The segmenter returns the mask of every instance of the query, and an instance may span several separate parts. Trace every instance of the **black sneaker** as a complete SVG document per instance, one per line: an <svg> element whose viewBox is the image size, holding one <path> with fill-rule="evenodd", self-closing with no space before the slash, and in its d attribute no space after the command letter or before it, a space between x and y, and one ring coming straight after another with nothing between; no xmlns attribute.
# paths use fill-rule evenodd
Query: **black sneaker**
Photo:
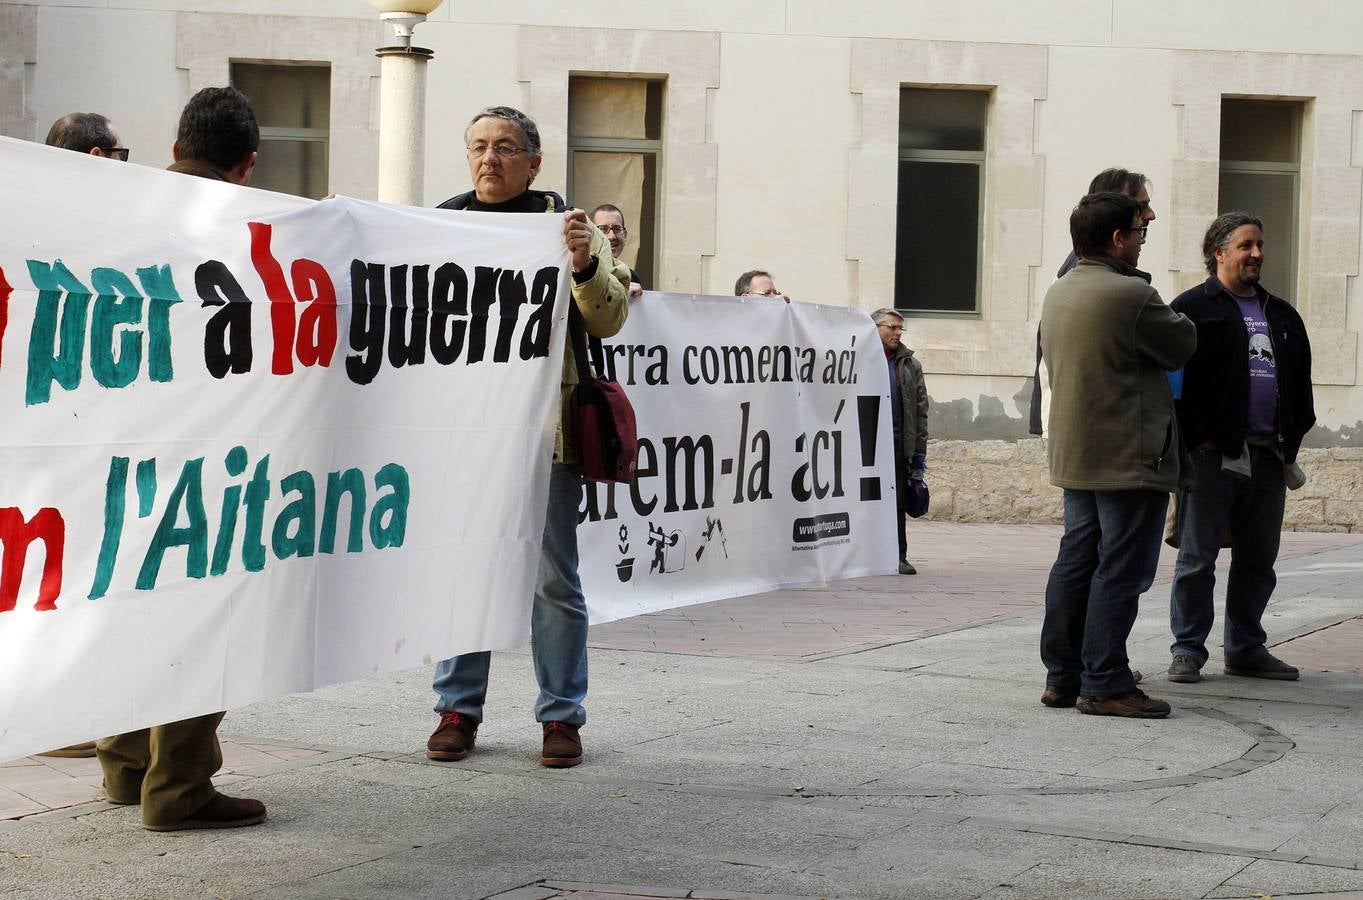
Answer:
<svg viewBox="0 0 1363 900"><path fill-rule="evenodd" d="M1172 657L1171 663L1167 671L1168 681L1182 683L1195 683L1200 681L1200 666L1194 658L1185 654L1177 654Z"/></svg>
<svg viewBox="0 0 1363 900"><path fill-rule="evenodd" d="M1128 693L1114 697L1090 697L1081 696L1076 703L1077 708L1082 714L1140 718L1163 718L1168 716L1171 710L1168 703L1148 696L1138 688Z"/></svg>
<svg viewBox="0 0 1363 900"><path fill-rule="evenodd" d="M1047 707L1056 708L1075 708L1078 697L1078 690L1059 688L1048 685L1041 696L1041 703Z"/></svg>
<svg viewBox="0 0 1363 900"><path fill-rule="evenodd" d="M1262 655L1246 662L1235 663L1227 662L1224 668L1225 673L1229 675L1279 680L1296 680L1300 677L1298 668L1290 665L1266 652Z"/></svg>

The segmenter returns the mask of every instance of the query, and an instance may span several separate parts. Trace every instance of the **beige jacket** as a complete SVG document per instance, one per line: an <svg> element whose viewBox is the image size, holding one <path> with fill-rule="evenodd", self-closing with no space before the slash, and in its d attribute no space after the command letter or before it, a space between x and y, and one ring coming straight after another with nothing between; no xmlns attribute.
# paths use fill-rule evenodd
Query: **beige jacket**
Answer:
<svg viewBox="0 0 1363 900"><path fill-rule="evenodd" d="M1188 318L1171 310L1149 283L1150 276L1113 257L1081 260L1075 269L1052 285L1044 301L1040 334L1052 397L1047 428L1051 483L1062 488L1093 490L1141 489L1171 491L1178 487L1180 459L1179 437L1172 394L1165 372L1180 369L1196 349L1196 328Z"/></svg>
<svg viewBox="0 0 1363 900"><path fill-rule="evenodd" d="M572 296L582 316L587 334L599 338L612 337L622 328L628 313L627 289L631 270L613 259L608 240L596 226L592 225L591 255L598 261L593 276L581 284L572 276ZM554 462L576 462L575 451L563 432L567 404L573 388L579 381L571 338L565 338L565 352L561 383L560 410L554 453Z"/></svg>

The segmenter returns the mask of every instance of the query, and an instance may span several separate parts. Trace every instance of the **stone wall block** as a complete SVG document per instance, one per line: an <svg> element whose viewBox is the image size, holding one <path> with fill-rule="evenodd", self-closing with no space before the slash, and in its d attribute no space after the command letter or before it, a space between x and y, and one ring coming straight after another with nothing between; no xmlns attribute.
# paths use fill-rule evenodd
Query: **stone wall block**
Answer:
<svg viewBox="0 0 1363 900"><path fill-rule="evenodd" d="M1048 458L1045 443L1042 438L1023 439L1017 443L1019 461L1027 465L1048 467Z"/></svg>
<svg viewBox="0 0 1363 900"><path fill-rule="evenodd" d="M1325 523L1325 500L1311 499L1294 500L1290 499L1285 507L1283 525L1290 530L1315 530L1310 526L1317 526Z"/></svg>
<svg viewBox="0 0 1363 900"><path fill-rule="evenodd" d="M1018 446L1016 442L1002 441L974 441L968 443L966 458L973 461L999 463L1016 461L1018 457Z"/></svg>
<svg viewBox="0 0 1363 900"><path fill-rule="evenodd" d="M944 441L930 440L928 446L928 459L930 465L945 462L966 460L967 441Z"/></svg>
<svg viewBox="0 0 1363 900"><path fill-rule="evenodd" d="M1326 499L1324 503L1324 519L1328 524L1355 526L1363 525L1363 502L1352 500Z"/></svg>

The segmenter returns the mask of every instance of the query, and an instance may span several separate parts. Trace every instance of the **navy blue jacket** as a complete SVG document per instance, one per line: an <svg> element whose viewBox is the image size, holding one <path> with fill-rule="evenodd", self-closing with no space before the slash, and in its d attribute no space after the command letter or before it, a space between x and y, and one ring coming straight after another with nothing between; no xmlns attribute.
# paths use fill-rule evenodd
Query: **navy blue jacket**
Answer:
<svg viewBox="0 0 1363 900"><path fill-rule="evenodd" d="M1176 402L1180 430L1190 450L1210 440L1225 454L1239 456L1248 432L1249 376L1249 337L1239 305L1214 275L1205 282L1182 293L1170 305L1174 310L1188 316L1197 326L1197 350L1184 369L1182 398ZM1267 320L1277 376L1278 398L1278 439L1285 463L1294 462L1302 440L1316 422L1313 401L1310 346L1304 323L1297 311L1286 301L1256 286Z"/></svg>

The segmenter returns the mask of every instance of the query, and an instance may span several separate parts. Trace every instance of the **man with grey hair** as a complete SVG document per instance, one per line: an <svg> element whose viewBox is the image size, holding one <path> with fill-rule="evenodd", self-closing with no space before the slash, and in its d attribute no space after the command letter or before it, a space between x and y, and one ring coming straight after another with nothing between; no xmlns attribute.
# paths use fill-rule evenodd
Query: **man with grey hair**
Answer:
<svg viewBox="0 0 1363 900"><path fill-rule="evenodd" d="M1225 606L1223 657L1226 674L1282 680L1297 680L1299 670L1269 654L1261 619L1277 582L1274 567L1279 547L1287 486L1300 487L1305 478L1294 463L1303 438L1315 423L1310 346L1302 318L1289 302L1266 291L1259 280L1263 261L1263 222L1249 213L1233 212L1216 217L1206 232L1202 248L1209 279L1177 297L1170 305L1196 323L1198 349L1185 366L1181 397L1176 403L1180 428L1191 451L1195 478L1193 490L1181 497L1178 522L1179 546L1171 598L1172 660L1167 675L1172 682L1197 682L1208 655L1205 643L1214 621L1213 594L1216 561L1222 545L1232 549Z"/></svg>
<svg viewBox="0 0 1363 900"><path fill-rule="evenodd" d="M922 489L928 437L927 425L929 404L921 364L903 341L904 320L901 314L892 308L882 308L872 314L884 349L889 371L894 447L898 514L896 518L899 555L899 574L914 575L917 569L907 559L906 517L909 513L911 492Z"/></svg>
<svg viewBox="0 0 1363 900"><path fill-rule="evenodd" d="M532 654L539 693L534 712L544 731L540 765L558 768L575 766L584 760L579 730L586 720L588 614L578 571L577 526L582 480L570 434L565 434L562 411L578 380L572 339L565 342L558 421L547 499L547 510L531 616ZM563 241L570 255L571 279L570 333L605 339L620 331L627 314L628 268L615 262L607 239L581 209L569 209L559 194L529 188L542 164L540 136L535 123L518 109L491 106L474 115L465 132L469 172L474 188L439 205L441 209L523 213L558 214L563 218ZM433 681L440 724L428 740L427 758L446 761L463 760L474 747L487 692L490 653L476 651L439 662Z"/></svg>
<svg viewBox="0 0 1363 900"><path fill-rule="evenodd" d="M112 158L126 161L129 156L128 148L120 146L120 139L110 119L100 114L79 112L68 114L56 120L51 127L45 141L46 145L100 157Z"/></svg>

